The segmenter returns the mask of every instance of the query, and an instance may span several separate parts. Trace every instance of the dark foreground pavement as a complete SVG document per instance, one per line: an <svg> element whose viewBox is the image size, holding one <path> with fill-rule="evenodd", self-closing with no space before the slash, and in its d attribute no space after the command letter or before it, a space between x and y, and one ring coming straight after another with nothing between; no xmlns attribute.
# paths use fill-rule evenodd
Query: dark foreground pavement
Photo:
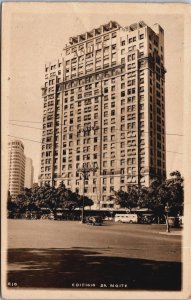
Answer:
<svg viewBox="0 0 191 300"><path fill-rule="evenodd" d="M9 222L8 281L10 284L16 282L19 287L56 288L89 288L101 288L105 283L105 288L125 289L134 290L164 290L168 291L181 289L181 236L171 236L161 235L158 233L166 228L160 227L148 225L134 225L107 223L105 226L97 227L88 226L75 222L37 221L11 220Z"/></svg>

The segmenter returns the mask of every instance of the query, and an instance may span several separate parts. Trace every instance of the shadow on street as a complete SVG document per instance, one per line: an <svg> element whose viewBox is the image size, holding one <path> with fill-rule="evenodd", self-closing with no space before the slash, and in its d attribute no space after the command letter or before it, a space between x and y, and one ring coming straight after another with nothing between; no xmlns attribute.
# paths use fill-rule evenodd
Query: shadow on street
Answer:
<svg viewBox="0 0 191 300"><path fill-rule="evenodd" d="M8 252L8 264L9 268L8 277L8 282L17 282L18 287L54 288L72 288L72 283L84 283L95 284L97 289L102 284L127 284L126 289L145 290L181 290L181 263L128 258L109 256L109 249L104 249L104 256L102 251L94 251L90 248L85 248L57 249L53 248L47 249L20 249L10 249Z"/></svg>

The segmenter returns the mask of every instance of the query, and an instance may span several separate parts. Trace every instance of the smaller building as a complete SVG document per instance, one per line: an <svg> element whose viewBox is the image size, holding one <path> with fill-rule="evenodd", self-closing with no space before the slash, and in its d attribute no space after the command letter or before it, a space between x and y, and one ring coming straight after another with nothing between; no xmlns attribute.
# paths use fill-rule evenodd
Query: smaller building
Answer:
<svg viewBox="0 0 191 300"><path fill-rule="evenodd" d="M26 156L25 169L25 184L24 184L26 188L31 188L33 187L34 175L34 171L33 162L31 158L27 157Z"/></svg>
<svg viewBox="0 0 191 300"><path fill-rule="evenodd" d="M24 147L23 143L19 140L13 140L9 142L8 149L8 158L9 176L8 189L10 192L10 194L13 199L22 191L24 187L25 177L25 162Z"/></svg>

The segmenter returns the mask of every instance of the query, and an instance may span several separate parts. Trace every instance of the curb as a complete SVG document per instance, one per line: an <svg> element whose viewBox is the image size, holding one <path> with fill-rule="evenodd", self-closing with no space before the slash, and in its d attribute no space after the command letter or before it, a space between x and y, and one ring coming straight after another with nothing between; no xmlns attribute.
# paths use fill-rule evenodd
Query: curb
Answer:
<svg viewBox="0 0 191 300"><path fill-rule="evenodd" d="M171 236L182 236L182 232L181 231L175 232L177 231L173 232L168 232L170 233L166 232L159 232L159 234Z"/></svg>

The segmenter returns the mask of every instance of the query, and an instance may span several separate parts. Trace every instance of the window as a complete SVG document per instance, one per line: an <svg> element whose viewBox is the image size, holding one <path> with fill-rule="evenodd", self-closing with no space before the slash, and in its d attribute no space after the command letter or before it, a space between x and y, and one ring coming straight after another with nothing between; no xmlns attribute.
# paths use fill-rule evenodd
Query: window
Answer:
<svg viewBox="0 0 191 300"><path fill-rule="evenodd" d="M104 55L110 54L109 53L109 47L105 47L107 48L104 48Z"/></svg>
<svg viewBox="0 0 191 300"><path fill-rule="evenodd" d="M104 128L103 131L104 133L108 133L108 128Z"/></svg>
<svg viewBox="0 0 191 300"><path fill-rule="evenodd" d="M131 54L133 55L128 55L128 61L131 61L135 59L135 54Z"/></svg>
<svg viewBox="0 0 191 300"><path fill-rule="evenodd" d="M103 163L103 167L107 167L107 161L104 161Z"/></svg>
<svg viewBox="0 0 191 300"><path fill-rule="evenodd" d="M121 108L121 114L124 114L125 112L125 108Z"/></svg>
<svg viewBox="0 0 191 300"><path fill-rule="evenodd" d="M121 148L125 148L125 143L123 142L121 142Z"/></svg>
<svg viewBox="0 0 191 300"><path fill-rule="evenodd" d="M125 62L125 58L122 58L121 60L121 64L124 64Z"/></svg>
<svg viewBox="0 0 191 300"><path fill-rule="evenodd" d="M122 99L121 102L121 106L125 105L125 99Z"/></svg>
<svg viewBox="0 0 191 300"><path fill-rule="evenodd" d="M121 133L121 139L125 139L125 133Z"/></svg>
<svg viewBox="0 0 191 300"><path fill-rule="evenodd" d="M135 80L134 79L132 80L128 80L127 84L129 85L127 86L135 85Z"/></svg>
<svg viewBox="0 0 191 300"><path fill-rule="evenodd" d="M135 93L135 88L131 88L133 89L128 89L127 91L128 95Z"/></svg>
<svg viewBox="0 0 191 300"><path fill-rule="evenodd" d="M104 41L109 40L109 35L105 35L104 37Z"/></svg>
<svg viewBox="0 0 191 300"><path fill-rule="evenodd" d="M110 187L110 192L114 191L114 187Z"/></svg>
<svg viewBox="0 0 191 300"><path fill-rule="evenodd" d="M138 37L141 39L144 39L144 34L142 34Z"/></svg>

